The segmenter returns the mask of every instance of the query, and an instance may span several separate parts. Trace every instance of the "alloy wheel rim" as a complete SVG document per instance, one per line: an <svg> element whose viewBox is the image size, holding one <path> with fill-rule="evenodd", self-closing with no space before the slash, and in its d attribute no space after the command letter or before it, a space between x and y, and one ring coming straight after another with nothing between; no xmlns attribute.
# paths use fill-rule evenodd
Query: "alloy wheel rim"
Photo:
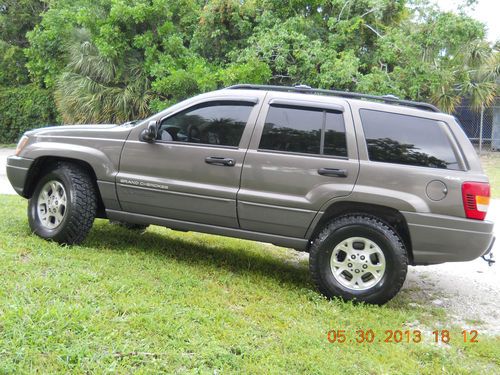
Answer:
<svg viewBox="0 0 500 375"><path fill-rule="evenodd" d="M43 226L49 229L55 229L62 223L67 211L67 196L66 191L62 183L55 180L50 180L42 188L39 194L37 202L37 210L40 221Z"/></svg>
<svg viewBox="0 0 500 375"><path fill-rule="evenodd" d="M334 277L342 286L351 290L358 291L369 289L375 285L381 280L385 273L386 261L384 254L380 247L373 241L367 238L361 237L350 237L338 243L331 254L330 263L331 270Z"/></svg>

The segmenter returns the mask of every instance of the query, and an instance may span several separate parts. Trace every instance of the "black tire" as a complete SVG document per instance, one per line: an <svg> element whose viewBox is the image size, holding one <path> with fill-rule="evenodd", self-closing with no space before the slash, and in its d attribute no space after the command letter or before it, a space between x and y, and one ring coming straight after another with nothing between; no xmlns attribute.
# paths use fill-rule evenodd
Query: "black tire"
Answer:
<svg viewBox="0 0 500 375"><path fill-rule="evenodd" d="M319 291L328 298L339 297L345 300L351 300L373 304L383 304L390 300L398 293L406 278L408 263L407 253L403 242L394 229L378 218L367 214L350 214L335 219L326 225L316 238L311 246L309 266L312 279ZM367 289L357 290L343 285L338 279L344 278L348 280L351 271L344 272L339 276L334 276L330 263L332 254L337 246L344 246L340 243L354 237L361 237L374 244L381 250L385 259L385 270L379 280L371 279L376 283Z"/></svg>
<svg viewBox="0 0 500 375"><path fill-rule="evenodd" d="M78 244L84 241L93 224L96 214L97 203L95 187L92 180L86 171L78 165L68 162L58 162L44 174L37 184L33 194L28 204L28 217L30 227L33 233L43 238L52 240L61 244ZM48 228L42 221L39 214L38 205L41 190L51 181L59 182L64 187L67 201L64 210L64 216L56 228Z"/></svg>
<svg viewBox="0 0 500 375"><path fill-rule="evenodd" d="M145 231L149 226L150 225L142 224L138 224L121 221L115 220L110 220L110 224L119 226L130 230L139 231Z"/></svg>

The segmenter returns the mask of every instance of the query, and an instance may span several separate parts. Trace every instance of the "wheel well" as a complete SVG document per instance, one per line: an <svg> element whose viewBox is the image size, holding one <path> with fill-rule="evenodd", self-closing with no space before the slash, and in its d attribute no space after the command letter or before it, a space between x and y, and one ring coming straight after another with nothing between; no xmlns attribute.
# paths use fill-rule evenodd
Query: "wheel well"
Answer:
<svg viewBox="0 0 500 375"><path fill-rule="evenodd" d="M47 156L36 158L29 170L25 183L23 194L24 198L31 198L36 186L37 181L46 173L52 169L58 161L64 161L69 162L79 166L87 172L92 179L97 196L97 211L96 216L102 218L106 218L105 208L97 183L97 178L95 172L89 163L76 159L59 157Z"/></svg>
<svg viewBox="0 0 500 375"><path fill-rule="evenodd" d="M355 202L339 202L333 204L327 208L320 220L317 224L310 238L312 240L317 236L326 223L336 217L351 213L364 213L378 217L392 227L399 235L403 241L407 250L410 264L413 264L413 256L410 233L407 223L403 215L399 211L389 207L371 204Z"/></svg>

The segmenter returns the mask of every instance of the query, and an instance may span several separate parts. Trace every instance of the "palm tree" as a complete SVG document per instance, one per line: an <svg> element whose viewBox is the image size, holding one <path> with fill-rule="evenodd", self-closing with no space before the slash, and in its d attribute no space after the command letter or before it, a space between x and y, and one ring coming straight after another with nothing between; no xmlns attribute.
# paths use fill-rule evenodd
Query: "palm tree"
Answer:
<svg viewBox="0 0 500 375"><path fill-rule="evenodd" d="M147 117L150 113L148 104L151 99L150 82L143 70L142 59L138 56L130 56L119 62L102 56L96 47L92 44L89 32L83 29L77 29L72 41L68 46L68 62L65 72L61 74L57 82L55 96L57 106L65 123L120 123L130 120Z"/></svg>
<svg viewBox="0 0 500 375"><path fill-rule="evenodd" d="M470 98L471 105L473 109L478 111L493 103L497 94L499 74L500 69L499 62L499 53L496 45L493 49L486 43L482 41L471 45L463 49L460 54L455 57L459 63L466 68L463 70L457 70L450 80L445 80L432 97L431 99L438 107L451 114L464 97ZM449 82L459 82L458 84Z"/></svg>

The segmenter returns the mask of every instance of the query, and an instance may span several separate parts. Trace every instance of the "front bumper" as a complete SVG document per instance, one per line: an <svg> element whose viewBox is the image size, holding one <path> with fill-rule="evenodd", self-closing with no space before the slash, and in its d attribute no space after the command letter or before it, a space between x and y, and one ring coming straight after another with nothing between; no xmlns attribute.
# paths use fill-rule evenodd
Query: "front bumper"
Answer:
<svg viewBox="0 0 500 375"><path fill-rule="evenodd" d="M417 265L435 264L440 263L447 262L470 261L488 253L492 249L494 240L493 229L493 222L467 219L440 215L409 212L403 212L409 228L413 252L413 262Z"/></svg>
<svg viewBox="0 0 500 375"><path fill-rule="evenodd" d="M14 189L19 195L24 196L24 191L26 179L28 175L29 170L34 160L16 156L11 156L7 158L6 174L9 180Z"/></svg>

